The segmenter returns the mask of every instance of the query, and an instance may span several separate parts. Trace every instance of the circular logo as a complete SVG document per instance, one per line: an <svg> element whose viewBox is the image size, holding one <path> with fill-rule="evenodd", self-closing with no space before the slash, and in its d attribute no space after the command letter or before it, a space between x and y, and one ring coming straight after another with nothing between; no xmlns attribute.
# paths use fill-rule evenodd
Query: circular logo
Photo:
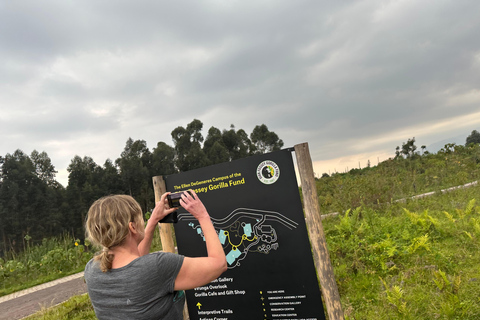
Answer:
<svg viewBox="0 0 480 320"><path fill-rule="evenodd" d="M259 164L256 171L257 177L262 183L267 184L271 184L275 183L278 179L280 175L280 170L277 164L274 162L270 160L265 160Z"/></svg>

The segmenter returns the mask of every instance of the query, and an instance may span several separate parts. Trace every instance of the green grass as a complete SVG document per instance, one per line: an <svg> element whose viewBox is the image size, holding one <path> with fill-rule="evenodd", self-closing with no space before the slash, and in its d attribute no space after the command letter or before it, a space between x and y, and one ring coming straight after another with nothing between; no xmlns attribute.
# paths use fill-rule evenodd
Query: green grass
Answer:
<svg viewBox="0 0 480 320"><path fill-rule="evenodd" d="M50 308L44 308L40 311L30 316L25 318L25 320L56 320L61 319L78 320L97 319L95 315L94 311L89 298L87 294L76 296L57 306Z"/></svg>
<svg viewBox="0 0 480 320"><path fill-rule="evenodd" d="M362 205L372 206L379 203L386 203L399 199L406 198L423 193L435 191L465 184L473 181L480 180L480 145L468 147L456 146L454 151L442 152L421 156L417 155L409 159L403 159L387 160L378 164L378 166L361 169L353 169L346 173L337 173L317 180L317 192L322 213L337 212L343 212L350 208L355 208Z"/></svg>
<svg viewBox="0 0 480 320"><path fill-rule="evenodd" d="M409 202L405 204L386 205L379 208L360 207L354 210L347 211L344 215L324 220L323 224L346 319L477 319L480 314L480 302L478 294L480 290L480 254L480 208L476 205L480 200L480 187L468 189Z"/></svg>
<svg viewBox="0 0 480 320"><path fill-rule="evenodd" d="M81 244L79 239L75 239L68 235L64 235L63 237L44 239L40 245L28 246L25 252L17 254L10 254L10 257L0 258L0 279L2 280L0 286L0 296L6 295L24 289L73 274L82 271L87 261L93 256L93 252L88 251L88 246Z"/></svg>

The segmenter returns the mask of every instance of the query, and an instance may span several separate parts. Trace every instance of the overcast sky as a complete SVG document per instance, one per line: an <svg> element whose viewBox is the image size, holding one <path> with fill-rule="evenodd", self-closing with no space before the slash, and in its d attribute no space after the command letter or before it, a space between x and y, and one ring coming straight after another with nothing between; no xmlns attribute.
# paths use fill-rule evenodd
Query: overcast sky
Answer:
<svg viewBox="0 0 480 320"><path fill-rule="evenodd" d="M66 169L75 155L91 157L101 166L107 158L114 160L119 157L128 138L146 141L151 151L160 140L172 146L171 131L196 119L203 121L205 137L209 128L229 129L231 124L250 133L256 125L265 124L283 140L286 148L308 141L316 173L339 171L385 160L394 155L395 148L415 136L418 147L453 137L469 135L473 129L480 131L480 0L317 1L247 0L144 1L0 0L0 156L20 149L28 155L34 150L47 152L58 172L57 180L66 186L68 177Z"/></svg>

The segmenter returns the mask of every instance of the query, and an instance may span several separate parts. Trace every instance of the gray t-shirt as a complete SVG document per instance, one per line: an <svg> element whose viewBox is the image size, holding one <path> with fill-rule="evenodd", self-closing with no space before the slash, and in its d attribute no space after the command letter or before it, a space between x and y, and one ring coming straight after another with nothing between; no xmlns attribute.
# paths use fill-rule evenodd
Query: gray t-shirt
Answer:
<svg viewBox="0 0 480 320"><path fill-rule="evenodd" d="M105 273L100 270L99 264L92 259L87 263L84 274L90 298L97 317L101 320L108 319L145 319L180 320L184 318L182 314L185 301L184 291L174 291L174 283L183 262L184 256L171 253L156 252L138 258L122 268L112 269Z"/></svg>

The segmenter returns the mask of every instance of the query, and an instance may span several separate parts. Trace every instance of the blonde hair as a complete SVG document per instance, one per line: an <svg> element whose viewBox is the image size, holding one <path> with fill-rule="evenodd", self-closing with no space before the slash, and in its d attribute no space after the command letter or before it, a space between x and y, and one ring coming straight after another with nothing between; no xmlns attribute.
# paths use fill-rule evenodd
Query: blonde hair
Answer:
<svg viewBox="0 0 480 320"><path fill-rule="evenodd" d="M105 272L111 269L114 256L110 250L113 247L123 244L129 232L129 223L134 222L137 226L144 223L141 207L133 197L125 195L111 195L97 200L93 203L88 212L87 220L85 226L87 238L96 246L102 247L102 250L95 256L95 260L100 262L100 269Z"/></svg>

